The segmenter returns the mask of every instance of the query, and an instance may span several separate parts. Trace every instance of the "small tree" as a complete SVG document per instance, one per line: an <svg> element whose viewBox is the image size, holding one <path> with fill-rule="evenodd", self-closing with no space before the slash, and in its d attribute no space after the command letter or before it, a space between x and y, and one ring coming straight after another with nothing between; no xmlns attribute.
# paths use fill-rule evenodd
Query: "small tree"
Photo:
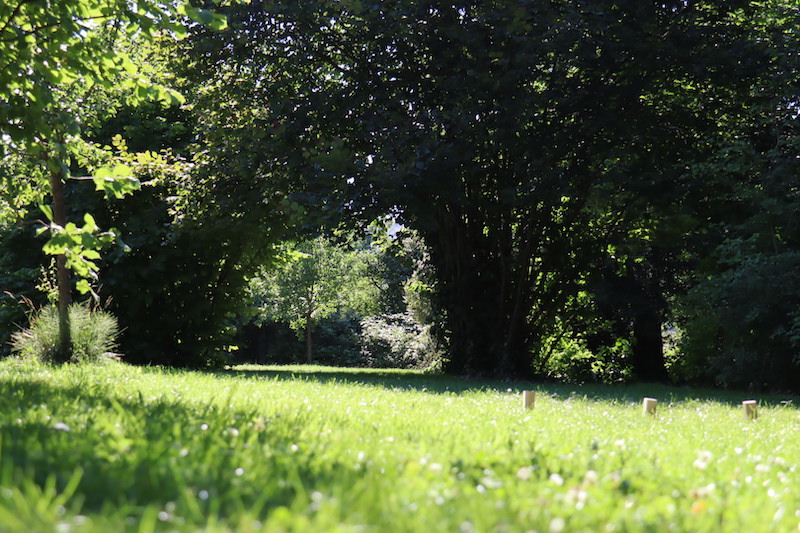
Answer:
<svg viewBox="0 0 800 533"><path fill-rule="evenodd" d="M264 272L250 283L262 320L287 321L296 332L304 335L306 346L306 360L313 363L314 333L314 323L343 309L351 309L366 312L377 303L378 288L366 277L369 251L338 246L325 237L318 237L287 250L285 262L272 272Z"/></svg>
<svg viewBox="0 0 800 533"><path fill-rule="evenodd" d="M89 279L95 274L98 251L114 237L113 233L101 233L91 215L85 215L82 228L68 222L64 184L70 177L70 166L82 155L78 112L81 102L70 102L64 95L68 87L124 87L131 92L130 99L180 99L176 93L150 82L128 53L114 45L121 36L151 44L162 33L181 37L187 32L176 17L181 16L219 28L225 25L223 17L189 6L187 2L166 3L153 0L61 0L57 2L38 2L15 0L0 7L0 158L17 157L35 164L35 172L9 176L5 179L25 182L26 186L16 190L24 192L25 199L38 201L49 222L44 230L51 234L44 251L56 257L58 286L59 342L57 359L66 360L70 357L71 345L68 309L71 299L70 269L82 278L77 287L82 294L90 291ZM130 177L130 169L123 165L94 167L93 177L98 189L110 196L119 197L138 188L138 182ZM13 196L6 199L10 211L19 216L20 202ZM51 198L50 206L43 203L46 196Z"/></svg>

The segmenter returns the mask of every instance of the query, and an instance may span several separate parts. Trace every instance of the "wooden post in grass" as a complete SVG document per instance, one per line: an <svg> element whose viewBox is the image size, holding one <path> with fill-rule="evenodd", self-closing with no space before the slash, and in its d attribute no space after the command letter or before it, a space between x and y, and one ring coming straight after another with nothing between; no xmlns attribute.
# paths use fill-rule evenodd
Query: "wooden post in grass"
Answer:
<svg viewBox="0 0 800 533"><path fill-rule="evenodd" d="M524 409L531 409L534 407L535 399L535 395L536 395L535 391L531 391L525 390L527 391L523 391L523 405Z"/></svg>
<svg viewBox="0 0 800 533"><path fill-rule="evenodd" d="M649 415L654 416L656 415L657 405L658 403L656 399L652 398L645 397L643 401L643 415Z"/></svg>
<svg viewBox="0 0 800 533"><path fill-rule="evenodd" d="M748 400L743 402L743 407L746 420L754 420L758 418L757 402L754 400Z"/></svg>

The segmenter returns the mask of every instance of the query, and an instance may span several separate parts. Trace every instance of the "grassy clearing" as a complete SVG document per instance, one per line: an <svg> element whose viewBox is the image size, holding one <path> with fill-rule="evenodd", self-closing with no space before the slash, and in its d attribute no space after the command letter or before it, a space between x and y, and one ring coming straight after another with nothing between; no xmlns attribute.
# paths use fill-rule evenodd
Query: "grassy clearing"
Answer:
<svg viewBox="0 0 800 533"><path fill-rule="evenodd" d="M595 387L539 386L535 410L521 409L520 384L477 383L405 372L340 370L316 367L242 367L232 372L209 374L129 367L118 363L52 368L4 360L0 370L0 531L531 531L797 531L800 518L798 410L774 397L762 399L758 421L746 422L740 408L741 396L663 387ZM642 417L640 402L643 395L660 398L658 418Z"/></svg>

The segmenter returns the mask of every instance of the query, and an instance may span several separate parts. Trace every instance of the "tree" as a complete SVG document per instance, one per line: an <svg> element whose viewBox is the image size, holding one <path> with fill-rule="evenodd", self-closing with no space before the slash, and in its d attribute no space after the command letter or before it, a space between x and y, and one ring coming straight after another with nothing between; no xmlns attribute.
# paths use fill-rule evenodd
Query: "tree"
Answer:
<svg viewBox="0 0 800 533"><path fill-rule="evenodd" d="M290 323L293 329L304 334L306 346L306 359L308 363L313 362L314 332L314 323L342 309L356 310L366 315L377 302L377 289L367 277L369 251L354 249L347 250L324 237L318 237L312 240L304 242L289 250L286 262L272 272L264 272L262 276L253 279L250 285L263 319L284 320Z"/></svg>
<svg viewBox="0 0 800 533"><path fill-rule="evenodd" d="M678 301L678 322L684 331L682 343L686 356L680 367L684 377L699 382L731 387L748 387L752 389L797 390L800 367L800 233L794 221L800 213L800 191L797 183L800 124L795 107L798 70L795 57L796 40L786 39L784 52L794 63L775 65L771 99L749 112L748 127L731 131L732 137L716 155L695 170L706 180L716 185L717 215L708 229L709 252L699 264L690 291ZM793 19L787 17L784 22L793 25Z"/></svg>
<svg viewBox="0 0 800 533"><path fill-rule="evenodd" d="M791 101L796 99L797 64L792 52L796 47L793 8L778 2L760 6L758 10L732 12L718 64L729 65L709 77L709 82L671 102L683 109L697 109L692 141L691 149L675 152L676 160L637 169L648 180L631 180L623 175L607 182L599 211L612 219L607 226L609 253L596 262L589 284L602 311L614 315L617 328L632 330L634 368L643 361L637 348L649 345L651 354L662 352L660 330L665 321L681 325L685 357L672 367L677 378L686 378L688 366L711 381L731 383L731 374L739 375L738 385L746 384L761 372L753 366L742 372L744 359L759 360L769 352L787 352L766 348L773 333L766 320L757 328L747 328L745 316L754 310L770 285L758 276L744 276L746 268L733 278L718 277L720 264L710 259L742 235L743 221L766 209L765 197L791 197L788 187L778 185L792 180L792 167L788 163L794 121ZM758 357L735 355L719 358L719 335L729 327L729 341L744 333L765 346ZM653 380L666 375L662 364L637 371L638 376ZM785 288L796 286L788 272L780 277ZM641 319L648 325L645 339L636 332ZM779 374L792 375L784 357ZM785 316L775 321L786 326L791 320ZM657 153L660 147L652 146L646 152ZM731 77L735 71L743 73L737 80ZM688 308L695 319L687 320ZM785 238L792 232L780 231ZM648 357L649 364L659 357Z"/></svg>
<svg viewBox="0 0 800 533"><path fill-rule="evenodd" d="M114 238L113 232L100 232L92 216L85 214L82 228L68 221L64 187L72 166L83 158L85 145L80 138L79 101L70 101L66 87L100 87L109 89L119 84L132 90L131 99L156 98L178 100L177 93L150 82L131 58L131 54L115 45L120 37L150 42L162 32L185 36L183 24L175 20L178 14L220 28L224 27L224 19L207 11L194 8L183 2L167 4L151 0L132 2L125 0L66 0L54 3L15 0L0 7L0 132L0 158L18 157L37 166L35 173L6 177L26 184L9 189L24 194L26 200L42 201L49 195L52 205L40 205L50 222L47 227L51 236L44 249L46 253L56 256L58 289L60 359L68 360L71 348L68 319L68 307L71 300L70 268L83 278L76 287L83 293L91 291L88 281L97 271L98 251ZM101 165L91 167L96 188L109 196L120 197L136 189L138 185L124 165ZM22 202L13 196L8 204L13 210L20 210ZM82 159L84 167L90 161Z"/></svg>
<svg viewBox="0 0 800 533"><path fill-rule="evenodd" d="M450 358L446 369L453 372L531 374L533 360L557 329L575 322L582 310L574 304L618 235L633 235L637 227L655 231L673 215L643 220L634 202L621 218L612 211L639 193L650 203L664 190L674 192L676 206L687 167L709 155L712 147L706 140L759 96L753 89L766 74L768 40L750 33L746 21L761 8L749 3L605 1L574 2L332 2L321 0L299 4L259 2L229 10L230 29L217 37L197 34L193 38L195 67L209 76L206 87L229 108L225 127L243 141L222 147L228 166L236 161L247 183L264 190L277 185L312 212L343 218L369 218L391 211L426 239L437 274L439 303L445 314L441 335L450 341ZM653 283L636 288L647 294L639 339L652 339L662 317ZM642 350L642 371L663 379L663 361L647 361L651 350ZM613 189L620 182L626 187L619 195ZM631 257L632 266L647 256Z"/></svg>

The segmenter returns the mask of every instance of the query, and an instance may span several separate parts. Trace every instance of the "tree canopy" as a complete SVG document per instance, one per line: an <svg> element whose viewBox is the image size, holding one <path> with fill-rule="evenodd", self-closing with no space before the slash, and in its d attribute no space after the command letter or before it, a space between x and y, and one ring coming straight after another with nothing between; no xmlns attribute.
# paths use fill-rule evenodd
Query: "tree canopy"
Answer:
<svg viewBox="0 0 800 533"><path fill-rule="evenodd" d="M450 341L450 371L528 374L556 331L578 327L587 292L593 294L619 279L627 302L614 304L618 317L624 307L638 345L633 364L642 379L665 379L664 361L659 349L665 302L684 271L674 267L681 247L670 238L685 239L708 221L711 189L697 177L696 168L724 146L724 141L776 104L774 74L788 65L779 54L787 34L785 5L738 2L487 2L259 2L229 10L230 29L220 34L193 37L195 65L208 77L207 90L226 105L217 119L239 142L219 147L227 161L238 161L248 182L265 190L277 183L295 183L295 198L324 217L354 218L391 212L421 233L430 247L439 282L439 299L445 318L441 334Z"/></svg>
<svg viewBox="0 0 800 533"><path fill-rule="evenodd" d="M793 368L800 343L796 280L797 237L788 221L797 213L797 1L562 1L512 0L465 2L330 0L204 3L205 9L182 3L70 0L52 3L18 0L0 8L0 55L9 66L0 72L1 179L6 220L19 220L27 205L43 204L53 238L46 249L90 274L99 272L100 227L146 227L127 264L118 254L102 265L112 291L145 309L160 305L173 333L146 329L177 353L216 345L251 276L265 265L272 270L278 244L344 226L355 228L387 215L421 235L430 264L433 330L447 350L446 372L521 375L544 373L567 338L598 355L629 346L624 362L638 379L664 381L671 375L742 385L745 374L776 385ZM57 200L64 181L79 168L113 197L137 186L129 177L143 171L152 195L70 225ZM104 138L122 133L148 151L150 137L166 138L189 161L140 160L118 146L103 150ZM127 285L131 271L161 273L164 291ZM680 330L683 356L677 363L664 350L664 332ZM165 58L161 77L141 56L144 44ZM171 111L146 109L148 100L169 102ZM779 305L767 294L791 286ZM114 97L95 99L96 89L114 92ZM81 123L96 144L78 136ZM302 283L272 280L272 288ZM186 96L167 88L167 78Z"/></svg>
<svg viewBox="0 0 800 533"><path fill-rule="evenodd" d="M367 272L370 252L365 249L339 247L326 237L318 237L286 250L284 263L259 277L253 278L250 283L262 320L283 320L290 323L293 329L303 334L306 344L306 359L310 364L314 359L314 326L316 322L344 309L360 311L369 315L369 308L376 306L378 288L370 282Z"/></svg>
<svg viewBox="0 0 800 533"><path fill-rule="evenodd" d="M68 221L64 187L72 169L79 167L90 171L97 190L109 197L120 198L140 187L129 166L116 163L108 155L84 142L80 136L81 120L86 118L90 90L97 88L102 92L118 87L127 90L129 102L151 99L183 101L178 93L153 82L134 59L133 47L151 42L160 35L186 36L182 16L222 29L225 17L180 2L169 4L147 0L134 3L127 0L68 0L57 2L15 0L0 7L0 129L0 158L12 160L2 175L6 192L0 217L23 216L26 204L37 203L49 222L43 230L51 233L44 252L56 257L58 285L59 329L59 358L69 359L71 351L67 310L71 301L70 269L81 277L76 287L82 294L92 291L88 280L96 277L100 249L108 246L115 237L114 230L101 232L92 215L84 214L82 227ZM43 202L49 196L51 204Z"/></svg>

